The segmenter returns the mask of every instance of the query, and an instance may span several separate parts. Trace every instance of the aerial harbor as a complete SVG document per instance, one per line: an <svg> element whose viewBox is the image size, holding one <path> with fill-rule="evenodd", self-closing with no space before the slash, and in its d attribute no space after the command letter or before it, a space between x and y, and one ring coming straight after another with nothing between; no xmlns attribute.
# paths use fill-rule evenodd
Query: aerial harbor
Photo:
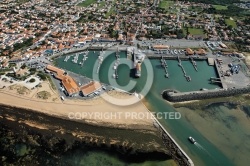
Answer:
<svg viewBox="0 0 250 166"><path fill-rule="evenodd" d="M222 1L192 0L144 0L140 1L94 0L51 0L2 0L0 4L0 114L1 136L0 165L83 165L160 166L245 166L249 164L250 132L250 25L249 21L250 7L248 1L234 0Z"/></svg>

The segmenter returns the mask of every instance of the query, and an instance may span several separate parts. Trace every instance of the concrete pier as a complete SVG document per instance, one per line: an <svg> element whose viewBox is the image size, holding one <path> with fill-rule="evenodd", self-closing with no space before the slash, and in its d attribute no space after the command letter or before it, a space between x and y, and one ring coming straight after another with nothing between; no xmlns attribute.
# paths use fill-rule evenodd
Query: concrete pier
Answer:
<svg viewBox="0 0 250 166"><path fill-rule="evenodd" d="M154 126L158 129L161 135L163 142L165 146L170 152L171 157L179 164L177 165L184 166L194 166L194 164L192 160L191 159L177 143L172 137L161 124L158 120L154 115L153 113L149 111L145 105L144 104L145 109L151 114L151 118L152 116L154 123L153 121Z"/></svg>

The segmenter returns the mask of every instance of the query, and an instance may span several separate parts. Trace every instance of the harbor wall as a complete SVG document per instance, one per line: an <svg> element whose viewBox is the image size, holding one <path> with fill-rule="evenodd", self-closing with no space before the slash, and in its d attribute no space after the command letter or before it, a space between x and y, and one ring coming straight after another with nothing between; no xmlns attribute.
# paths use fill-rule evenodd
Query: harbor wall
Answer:
<svg viewBox="0 0 250 166"><path fill-rule="evenodd" d="M117 49L117 47L109 47L93 46L95 47L88 46L84 46L79 48L74 48L70 50L65 50L61 52L53 54L51 57L51 58L55 58L59 56L65 55L73 53L75 53L87 50L100 50L107 51L105 50L110 51L116 51ZM119 47L119 50L122 51L126 51L127 49L127 47Z"/></svg>
<svg viewBox="0 0 250 166"><path fill-rule="evenodd" d="M147 57L150 59L161 59L162 57L167 60L176 60L177 58L177 56L173 56L159 55L148 55L147 53ZM197 57L191 57L195 60L206 60L209 58L205 57L199 57L201 56ZM188 60L191 59L187 56L180 56L178 57L182 60Z"/></svg>
<svg viewBox="0 0 250 166"><path fill-rule="evenodd" d="M246 86L248 87L239 88L223 89L216 90L198 91L188 92L183 93L175 92L172 90L164 90L162 94L163 98L169 101L174 102L180 102L193 100L197 100L215 98L222 97L226 97L243 94L250 93L250 86Z"/></svg>
<svg viewBox="0 0 250 166"><path fill-rule="evenodd" d="M166 130L161 124L151 111L149 111L147 107L144 104L145 109L151 114L151 117L153 117L154 125L159 131L161 135L163 142L165 146L170 152L171 157L177 162L178 162L178 165L183 166L194 166L194 164L190 157L184 152L184 151Z"/></svg>

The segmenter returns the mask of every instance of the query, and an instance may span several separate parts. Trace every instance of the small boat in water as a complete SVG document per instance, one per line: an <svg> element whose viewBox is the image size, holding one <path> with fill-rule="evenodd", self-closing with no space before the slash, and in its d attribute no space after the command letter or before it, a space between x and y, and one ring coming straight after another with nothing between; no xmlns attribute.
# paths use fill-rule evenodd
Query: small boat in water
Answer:
<svg viewBox="0 0 250 166"><path fill-rule="evenodd" d="M190 136L189 138L188 136L188 140L193 144L197 143L196 142L196 140Z"/></svg>
<svg viewBox="0 0 250 166"><path fill-rule="evenodd" d="M189 83L191 81L191 77L190 76L186 76L186 79Z"/></svg>

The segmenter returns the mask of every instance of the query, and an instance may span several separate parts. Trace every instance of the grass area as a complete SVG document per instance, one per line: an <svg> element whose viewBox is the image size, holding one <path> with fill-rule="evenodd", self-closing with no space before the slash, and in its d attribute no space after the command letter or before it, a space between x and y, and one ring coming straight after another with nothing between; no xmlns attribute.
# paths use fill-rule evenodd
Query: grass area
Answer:
<svg viewBox="0 0 250 166"><path fill-rule="evenodd" d="M48 80L53 90L56 90L57 89L55 85L50 76L50 75L47 74L40 71L37 73L37 77L38 76L43 80Z"/></svg>
<svg viewBox="0 0 250 166"><path fill-rule="evenodd" d="M159 4L159 7L162 8L166 9L172 6L173 4L174 6L174 1L165 0L161 0Z"/></svg>
<svg viewBox="0 0 250 166"><path fill-rule="evenodd" d="M230 25L232 25L233 28L236 28L237 26L235 21L230 19L225 19L225 23L229 26Z"/></svg>
<svg viewBox="0 0 250 166"><path fill-rule="evenodd" d="M213 5L213 7L217 10L227 10L228 9L227 6L219 5Z"/></svg>
<svg viewBox="0 0 250 166"><path fill-rule="evenodd" d="M99 4L98 8L102 8L105 4L106 2L105 1L101 1Z"/></svg>
<svg viewBox="0 0 250 166"><path fill-rule="evenodd" d="M51 97L51 94L49 92L45 91L41 91L37 93L37 97L41 99L47 99Z"/></svg>
<svg viewBox="0 0 250 166"><path fill-rule="evenodd" d="M8 87L10 88L8 89L12 90L16 90L18 94L23 94L21 95L28 94L30 93L30 90L27 88L23 86L16 85L12 85Z"/></svg>
<svg viewBox="0 0 250 166"><path fill-rule="evenodd" d="M49 75L46 75L46 77L50 84L53 90L56 90L57 89L54 83Z"/></svg>
<svg viewBox="0 0 250 166"><path fill-rule="evenodd" d="M95 0L86 0L82 2L77 5L80 6L86 7L92 4L98 2Z"/></svg>
<svg viewBox="0 0 250 166"><path fill-rule="evenodd" d="M188 28L189 33L193 35L204 35L204 30L203 29L195 28Z"/></svg>
<svg viewBox="0 0 250 166"><path fill-rule="evenodd" d="M114 9L114 7L110 7L112 8L105 14L106 19L107 18L115 12Z"/></svg>

